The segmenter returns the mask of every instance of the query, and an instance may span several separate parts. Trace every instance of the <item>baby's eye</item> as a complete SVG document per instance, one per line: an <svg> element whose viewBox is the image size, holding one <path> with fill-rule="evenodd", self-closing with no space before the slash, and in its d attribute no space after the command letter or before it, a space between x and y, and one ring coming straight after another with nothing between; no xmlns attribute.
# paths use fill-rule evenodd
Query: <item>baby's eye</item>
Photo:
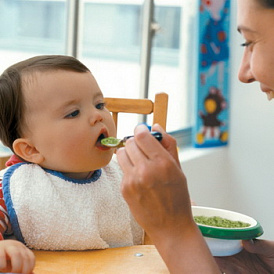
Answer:
<svg viewBox="0 0 274 274"><path fill-rule="evenodd" d="M66 118L73 118L79 115L80 111L78 110L76 110L74 111L69 114L64 117Z"/></svg>
<svg viewBox="0 0 274 274"><path fill-rule="evenodd" d="M98 103L96 106L97 109L101 110L105 108L105 103Z"/></svg>

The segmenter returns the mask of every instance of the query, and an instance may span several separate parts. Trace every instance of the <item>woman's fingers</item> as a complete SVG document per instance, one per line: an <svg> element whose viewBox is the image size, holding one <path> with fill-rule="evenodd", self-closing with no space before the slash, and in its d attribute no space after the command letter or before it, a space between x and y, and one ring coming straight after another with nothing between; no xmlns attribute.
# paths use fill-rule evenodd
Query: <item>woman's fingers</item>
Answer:
<svg viewBox="0 0 274 274"><path fill-rule="evenodd" d="M179 165L180 165L179 160L178 153L178 149L176 139L165 132L165 130L158 124L156 124L152 126L152 130L154 131L158 131L162 133L163 137L162 141L161 142L162 146L170 153Z"/></svg>
<svg viewBox="0 0 274 274"><path fill-rule="evenodd" d="M243 245L244 247L248 252L260 255L271 256L273 259L274 261L274 242L272 241L255 239L253 240L247 240L243 241Z"/></svg>

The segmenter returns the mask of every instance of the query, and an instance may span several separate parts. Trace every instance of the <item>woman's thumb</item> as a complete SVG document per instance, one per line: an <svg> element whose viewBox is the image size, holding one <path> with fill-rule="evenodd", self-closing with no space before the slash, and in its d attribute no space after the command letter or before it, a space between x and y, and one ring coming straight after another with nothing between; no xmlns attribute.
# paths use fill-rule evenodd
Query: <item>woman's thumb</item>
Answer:
<svg viewBox="0 0 274 274"><path fill-rule="evenodd" d="M254 239L252 240L244 240L242 241L244 249L246 249L248 252L260 255L269 256L274 256L274 243L273 241L263 240Z"/></svg>

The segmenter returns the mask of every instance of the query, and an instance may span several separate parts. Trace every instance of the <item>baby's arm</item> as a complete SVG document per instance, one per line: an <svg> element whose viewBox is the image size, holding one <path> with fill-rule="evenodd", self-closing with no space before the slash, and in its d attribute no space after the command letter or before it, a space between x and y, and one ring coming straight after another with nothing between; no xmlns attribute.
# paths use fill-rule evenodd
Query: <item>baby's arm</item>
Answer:
<svg viewBox="0 0 274 274"><path fill-rule="evenodd" d="M18 241L14 240L3 240L1 241L0 242L0 273L4 273L8 272L17 273L29 274L33 271L35 263L35 257L32 251L25 246L25 245Z"/></svg>

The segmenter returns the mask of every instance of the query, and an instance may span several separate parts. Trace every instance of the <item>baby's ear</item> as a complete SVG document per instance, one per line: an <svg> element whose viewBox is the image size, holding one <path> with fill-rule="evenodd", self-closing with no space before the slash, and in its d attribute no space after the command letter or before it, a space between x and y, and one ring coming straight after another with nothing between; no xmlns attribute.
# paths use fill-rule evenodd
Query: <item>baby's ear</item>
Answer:
<svg viewBox="0 0 274 274"><path fill-rule="evenodd" d="M38 164L42 163L44 161L44 157L43 156L36 148L31 142L29 139L25 138L17 138L13 143L13 149L16 155L17 155L26 161L29 162L33 163Z"/></svg>

